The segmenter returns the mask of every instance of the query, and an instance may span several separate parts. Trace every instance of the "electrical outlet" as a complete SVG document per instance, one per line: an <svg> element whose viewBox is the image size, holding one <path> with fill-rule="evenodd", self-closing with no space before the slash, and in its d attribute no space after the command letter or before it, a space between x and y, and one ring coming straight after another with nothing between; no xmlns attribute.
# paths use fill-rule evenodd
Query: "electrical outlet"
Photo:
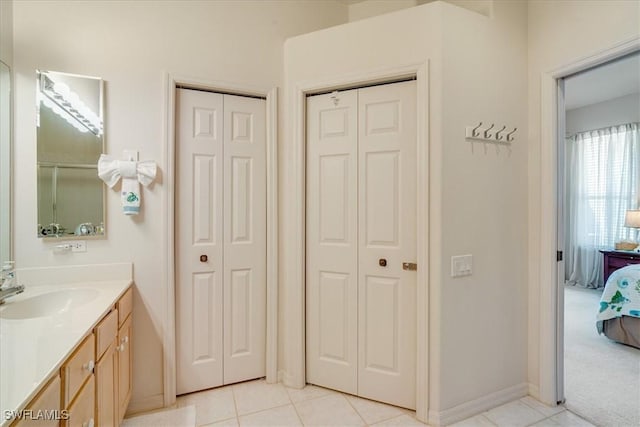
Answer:
<svg viewBox="0 0 640 427"><path fill-rule="evenodd" d="M86 241L72 241L68 242L71 246L72 253L73 252L86 252Z"/></svg>

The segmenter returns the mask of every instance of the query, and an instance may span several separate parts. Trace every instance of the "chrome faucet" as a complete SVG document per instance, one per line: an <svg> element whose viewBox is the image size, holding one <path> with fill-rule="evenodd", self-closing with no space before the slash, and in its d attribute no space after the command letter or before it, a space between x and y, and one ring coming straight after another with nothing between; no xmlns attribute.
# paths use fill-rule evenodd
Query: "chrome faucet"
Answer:
<svg viewBox="0 0 640 427"><path fill-rule="evenodd" d="M4 304L5 299L23 292L25 288L24 285L19 285L17 282L15 267L15 261L8 261L4 263L0 272L0 305Z"/></svg>

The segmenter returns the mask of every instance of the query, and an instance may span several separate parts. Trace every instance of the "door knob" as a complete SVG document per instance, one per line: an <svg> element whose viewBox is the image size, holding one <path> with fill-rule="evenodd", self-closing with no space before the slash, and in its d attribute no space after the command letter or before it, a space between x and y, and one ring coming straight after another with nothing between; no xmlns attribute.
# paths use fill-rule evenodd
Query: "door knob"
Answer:
<svg viewBox="0 0 640 427"><path fill-rule="evenodd" d="M387 260L385 258L381 258L380 260L379 258L379 266L384 267L388 266L387 265Z"/></svg>
<svg viewBox="0 0 640 427"><path fill-rule="evenodd" d="M204 262L203 263L208 261L208 256L206 255L200 255L200 262Z"/></svg>

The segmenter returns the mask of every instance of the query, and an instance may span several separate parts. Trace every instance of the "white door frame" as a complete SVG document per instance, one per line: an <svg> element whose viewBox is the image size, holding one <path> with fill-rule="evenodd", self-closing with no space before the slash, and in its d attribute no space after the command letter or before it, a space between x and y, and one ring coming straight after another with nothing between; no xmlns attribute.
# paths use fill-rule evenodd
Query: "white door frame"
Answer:
<svg viewBox="0 0 640 427"><path fill-rule="evenodd" d="M417 230L417 315L416 342L417 346L416 379L416 414L418 419L426 422L428 415L428 373L429 361L428 342L429 246L429 103L429 62L372 71L323 80L316 80L296 83L291 93L292 121L291 173L288 180L293 196L285 208L292 213L294 236L290 241L293 262L283 273L288 284L288 300L291 307L285 313L285 322L290 331L287 335L289 340L284 343L285 355L290 362L283 378L285 385L300 388L305 385L305 285L305 246L306 160L305 99L308 94L392 81L413 76L417 78Z"/></svg>
<svg viewBox="0 0 640 427"><path fill-rule="evenodd" d="M597 66L640 49L640 38L635 37L585 57L576 59L558 68L542 73L541 77L540 168L540 198L541 202L540 233L540 244L538 250L540 259L539 270L539 298L539 399L547 404L555 404L565 396L558 396L558 381L562 380L564 372L558 372L558 359L565 356L560 353L561 347L557 345L558 330L564 326L558 315L559 306L558 295L558 276L556 256L559 223L557 218L558 200L558 172L557 168L558 144L558 113L557 102L558 80L581 71Z"/></svg>
<svg viewBox="0 0 640 427"><path fill-rule="evenodd" d="M277 150L277 88L260 88L242 84L198 79L166 73L165 78L165 111L166 125L165 129L164 162L166 166L163 176L164 184L167 188L165 204L166 216L164 243L167 249L163 264L163 275L166 279L166 312L163 331L164 353L163 367L164 375L164 407L171 406L176 402L176 365L175 260L175 198L176 168L175 109L176 105L175 92L177 86L186 86L191 88L240 95L266 97L266 180L267 196L266 200L267 210L266 279L267 293L266 302L267 306L266 331L266 380L270 383L277 382L277 372L278 254L278 177Z"/></svg>

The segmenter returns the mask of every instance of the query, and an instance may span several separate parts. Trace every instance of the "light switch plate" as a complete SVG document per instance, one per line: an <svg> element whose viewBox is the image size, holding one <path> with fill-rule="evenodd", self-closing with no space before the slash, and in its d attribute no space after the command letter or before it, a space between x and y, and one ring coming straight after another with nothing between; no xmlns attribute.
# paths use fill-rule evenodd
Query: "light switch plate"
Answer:
<svg viewBox="0 0 640 427"><path fill-rule="evenodd" d="M459 277L471 275L473 271L473 255L461 255L451 257L451 277Z"/></svg>

